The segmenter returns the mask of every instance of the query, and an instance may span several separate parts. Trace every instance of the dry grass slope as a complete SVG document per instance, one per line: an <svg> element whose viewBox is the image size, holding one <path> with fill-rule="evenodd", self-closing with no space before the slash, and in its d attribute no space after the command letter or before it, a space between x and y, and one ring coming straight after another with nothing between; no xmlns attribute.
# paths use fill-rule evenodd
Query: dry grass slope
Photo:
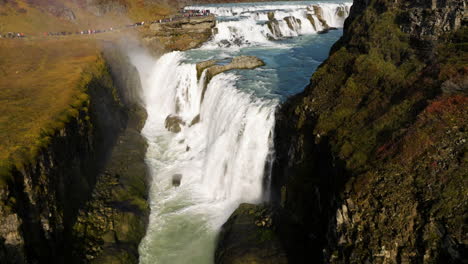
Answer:
<svg viewBox="0 0 468 264"><path fill-rule="evenodd" d="M54 40L30 42L12 40L10 41L2 40L0 45L0 160L4 161L9 158L17 160L26 150L37 144L40 137L41 131L63 118L64 114L77 99L80 95L80 79L85 68L96 60L98 53L96 45L90 41L58 41Z"/></svg>

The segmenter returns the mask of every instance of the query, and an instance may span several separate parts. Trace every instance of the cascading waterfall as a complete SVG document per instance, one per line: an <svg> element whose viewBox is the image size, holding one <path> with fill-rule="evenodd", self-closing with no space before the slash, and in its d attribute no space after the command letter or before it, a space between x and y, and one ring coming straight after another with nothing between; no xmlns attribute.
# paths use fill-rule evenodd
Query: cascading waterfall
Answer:
<svg viewBox="0 0 468 264"><path fill-rule="evenodd" d="M154 61L137 53L130 55L139 72L144 91L143 97L148 115L147 121L142 132L148 142L147 162L152 176L150 195L151 214L147 234L140 246L140 263L182 264L187 263L212 264L216 237L221 226L241 202L256 203L265 200L265 182L269 176L274 151L273 146L274 114L277 104L282 100L284 95L296 93L307 83L308 75L325 59L331 45L340 34L317 35L308 41L299 42L299 38L275 40L268 25L268 12L274 12L278 27L277 38L304 34L312 36L320 29L312 30L312 23L307 24L305 19L314 8L302 2L278 3L272 4L232 4L213 6L197 6L196 9L209 9L218 16L217 34L201 49L184 52L171 52ZM255 55L265 60L267 66L249 71L239 70L220 74L211 79L202 97L205 74L198 78L196 67L197 62L213 59L223 60L238 55ZM336 13L337 8L350 7L348 3L321 3L321 18L330 26L342 26L343 21ZM305 52L313 46L316 53ZM282 41L289 41L284 49ZM290 79L295 74L302 77ZM177 128L170 132L168 127Z"/></svg>
<svg viewBox="0 0 468 264"><path fill-rule="evenodd" d="M345 3L319 2L313 3L305 1L300 2L266 3L252 3L234 4L222 6L216 5L203 5L189 6L184 9L189 10L208 10L212 13L217 15L220 21L217 26L217 32L212 42L208 43L205 47L212 48L217 45L222 47L237 46L244 46L254 44L258 45L267 44L272 40L276 40L287 37L295 37L300 35L317 33L330 28L337 28L342 27L345 19L349 14L352 3L346 2Z"/></svg>
<svg viewBox="0 0 468 264"><path fill-rule="evenodd" d="M159 59L144 83L146 87L144 95L148 114L148 120L142 132L149 142L147 158L154 177L151 188L151 214L147 238L151 239L142 243L142 250L155 253L142 256L141 263L152 263L154 254L160 257L157 263L185 263L183 256L191 255L193 251L208 252L205 244L196 239L214 239L217 230L239 203L246 202L253 203L260 202L263 197L262 189L265 172L265 164L272 147L272 131L274 123L274 109L276 102L271 100L262 100L251 95L240 91L235 87L236 75L224 74L217 76L209 82L202 104L201 99L203 80L198 81L195 64L183 63L184 53L174 52L165 55ZM176 231L187 236L180 241L191 241L192 247L181 246L179 250L172 248L171 252L175 252L183 258L163 255L168 247L178 247L168 241ZM166 130L165 121L168 116L177 116L181 123L181 131L175 134ZM177 188L173 187L172 182L174 175L181 175L181 185ZM200 258L201 264L212 257L203 254ZM192 122L199 117L199 123ZM153 238L150 233L157 233ZM187 227L186 232L180 231Z"/></svg>

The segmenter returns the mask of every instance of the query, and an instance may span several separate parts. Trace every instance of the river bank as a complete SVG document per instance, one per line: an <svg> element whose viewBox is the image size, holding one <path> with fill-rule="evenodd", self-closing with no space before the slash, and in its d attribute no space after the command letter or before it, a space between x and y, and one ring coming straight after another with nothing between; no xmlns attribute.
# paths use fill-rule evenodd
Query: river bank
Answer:
<svg viewBox="0 0 468 264"><path fill-rule="evenodd" d="M0 258L16 263L49 260L81 263L85 259L98 263L112 260L124 263L138 263L138 245L145 232L148 212L146 184L148 180L144 160L147 145L139 133L146 116L139 96L141 84L124 48L118 46L119 37L103 38L39 40L35 41L2 40L5 47L4 52L13 51L10 56L5 56L1 66L4 73L1 90L13 107L4 104L3 134L1 172L2 193L1 200L2 228L0 252ZM64 100L63 106L55 103L52 108L43 108L48 101L48 89L56 93L57 99ZM81 58L74 52L65 53L56 48L67 44L81 51L83 63L77 64ZM27 80L36 81L37 77L44 82L34 82L33 90L21 95ZM35 102L27 108L16 108L20 97ZM35 114L44 115L32 122L26 112L38 104ZM12 133L15 127L27 133ZM16 52L21 52L26 57L15 56ZM17 67L17 62L22 62L23 68ZM9 96L8 91L20 94ZM75 82L70 76L75 73ZM38 68L37 62L44 63ZM167 48L162 46L158 52ZM67 67L59 66L63 62ZM64 144L68 144L66 152Z"/></svg>

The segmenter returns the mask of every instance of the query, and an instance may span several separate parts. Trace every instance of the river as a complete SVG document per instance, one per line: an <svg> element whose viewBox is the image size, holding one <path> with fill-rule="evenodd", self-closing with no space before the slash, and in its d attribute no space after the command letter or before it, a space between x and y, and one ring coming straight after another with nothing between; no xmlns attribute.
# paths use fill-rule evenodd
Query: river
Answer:
<svg viewBox="0 0 468 264"><path fill-rule="evenodd" d="M146 160L151 173L150 200L151 212L147 233L140 246L140 264L213 264L216 237L222 225L239 204L244 202L257 203L267 199L268 182L271 162L274 157L273 143L276 107L288 97L301 92L308 83L311 75L327 57L331 47L342 34L342 26L352 3L336 1L300 1L296 2L273 2L192 6L186 9L208 9L217 16L216 35L200 48L184 52L171 52L154 61L150 59L138 59L136 65L140 73L143 87L143 99L149 116L142 132L149 144ZM209 82L205 96L201 99L204 76L197 78L196 63L211 59L217 59L224 64L237 55L253 55L263 60L267 65L253 70L235 70L218 75ZM184 122L179 133L169 132L165 127L165 120L170 115L177 116ZM317 34L325 28L319 20L325 20L329 26L339 28L324 34ZM274 27L267 25L269 13L278 21ZM173 177L181 177L180 187L173 187ZM192 122L199 116L201 122Z"/></svg>

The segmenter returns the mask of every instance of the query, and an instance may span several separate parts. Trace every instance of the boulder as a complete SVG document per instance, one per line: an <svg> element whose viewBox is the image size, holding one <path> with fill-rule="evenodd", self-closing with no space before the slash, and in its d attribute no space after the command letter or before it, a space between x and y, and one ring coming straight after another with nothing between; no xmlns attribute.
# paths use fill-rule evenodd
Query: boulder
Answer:
<svg viewBox="0 0 468 264"><path fill-rule="evenodd" d="M343 6L339 6L336 11L336 15L339 17L344 18L346 17L346 12L347 14L345 7Z"/></svg>
<svg viewBox="0 0 468 264"><path fill-rule="evenodd" d="M314 18L313 17L311 14L307 14L307 19L309 20L315 31L317 31L317 29Z"/></svg>
<svg viewBox="0 0 468 264"><path fill-rule="evenodd" d="M270 21L269 22L268 20L267 25L272 35L272 39L280 38L283 37L279 26L279 22L275 19Z"/></svg>
<svg viewBox="0 0 468 264"><path fill-rule="evenodd" d="M200 114L196 116L191 122L189 126L190 127L194 125L199 123L200 121Z"/></svg>
<svg viewBox="0 0 468 264"><path fill-rule="evenodd" d="M185 125L185 123L179 116L171 115L170 115L166 118L165 123L165 128L174 133L179 133L181 130L181 125Z"/></svg>
<svg viewBox="0 0 468 264"><path fill-rule="evenodd" d="M201 62L197 64L197 71L201 78L202 71L206 70L206 77L201 100L203 101L207 86L213 77L219 74L230 70L239 69L254 69L258 67L264 66L266 64L262 60L254 56L239 56L233 58L231 62L225 65L217 65L218 61L207 61Z"/></svg>
<svg viewBox="0 0 468 264"><path fill-rule="evenodd" d="M296 18L293 16L289 16L284 18L287 24L290 29L296 32L301 28L302 21L301 20Z"/></svg>
<svg viewBox="0 0 468 264"><path fill-rule="evenodd" d="M176 174L172 176L172 185L175 187L179 187L181 185L182 175L183 174Z"/></svg>
<svg viewBox="0 0 468 264"><path fill-rule="evenodd" d="M313 7L315 15L319 21L322 25L324 29L323 31L328 30L329 26L326 21L326 20L323 19L323 11L321 7L316 5L313 6Z"/></svg>
<svg viewBox="0 0 468 264"><path fill-rule="evenodd" d="M281 244L275 228L275 218L273 214L273 210L265 205L241 204L222 227L215 255L215 263L220 264L288 264L286 253Z"/></svg>
<svg viewBox="0 0 468 264"><path fill-rule="evenodd" d="M268 15L268 20L271 21L277 20L275 18L275 13L270 11L269 13L268 11L267 17Z"/></svg>

